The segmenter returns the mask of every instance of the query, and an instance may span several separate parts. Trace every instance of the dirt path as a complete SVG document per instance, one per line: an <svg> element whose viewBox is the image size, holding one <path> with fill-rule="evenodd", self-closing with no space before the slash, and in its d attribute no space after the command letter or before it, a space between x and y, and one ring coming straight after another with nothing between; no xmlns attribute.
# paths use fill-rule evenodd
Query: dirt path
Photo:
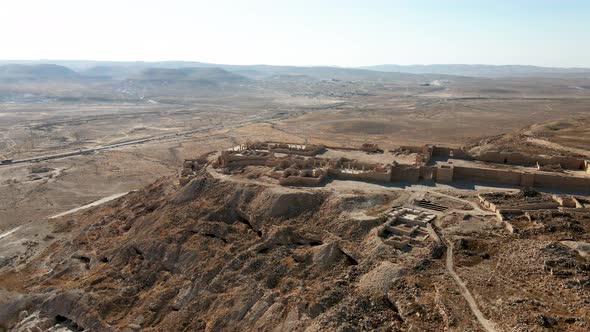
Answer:
<svg viewBox="0 0 590 332"><path fill-rule="evenodd" d="M4 233L0 234L0 239L1 239L10 235L18 230L21 226L18 226Z"/></svg>
<svg viewBox="0 0 590 332"><path fill-rule="evenodd" d="M527 141L532 143L538 145L550 148L557 150L568 151L574 153L583 155L588 156L589 154L590 156L589 151L582 149L571 147L564 146L560 144L541 139L529 137Z"/></svg>
<svg viewBox="0 0 590 332"><path fill-rule="evenodd" d="M105 203L123 196L130 192L123 192L125 193L120 193L109 196L88 204L69 210L53 216L49 217L49 219L53 219L61 217L67 215L75 213L79 211Z"/></svg>
<svg viewBox="0 0 590 332"><path fill-rule="evenodd" d="M492 321L487 320L479 309L474 299L465 284L455 272L454 270L453 255L453 244L449 241L447 241L447 250L446 267L449 273L452 277L459 288L461 293L467 302L472 312L476 317L479 322L487 332L495 332L496 330L494 325Z"/></svg>

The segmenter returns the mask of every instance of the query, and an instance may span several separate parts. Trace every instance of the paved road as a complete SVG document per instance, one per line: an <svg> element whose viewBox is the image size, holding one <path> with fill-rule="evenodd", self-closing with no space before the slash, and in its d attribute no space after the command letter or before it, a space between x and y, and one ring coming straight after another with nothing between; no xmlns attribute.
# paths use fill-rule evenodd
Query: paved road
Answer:
<svg viewBox="0 0 590 332"><path fill-rule="evenodd" d="M277 120L288 116L288 114L282 114L279 116L275 116L257 117L253 119L249 119L233 123L232 125L215 125L202 127L195 129L179 131L171 133L147 137L139 139L125 141L117 143L103 145L98 147L78 150L56 154L40 156L30 158L13 160L9 163L0 163L0 167L13 165L17 164L38 162L48 160L65 158L79 155L92 154L97 152L126 146L139 144L193 134L196 133L200 133L227 128L235 127L248 124L264 122L270 120Z"/></svg>

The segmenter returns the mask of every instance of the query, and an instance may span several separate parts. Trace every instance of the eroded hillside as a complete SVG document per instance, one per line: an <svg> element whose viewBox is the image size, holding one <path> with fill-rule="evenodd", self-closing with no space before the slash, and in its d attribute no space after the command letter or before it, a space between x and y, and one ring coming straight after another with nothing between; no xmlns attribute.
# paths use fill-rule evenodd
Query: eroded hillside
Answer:
<svg viewBox="0 0 590 332"><path fill-rule="evenodd" d="M463 290L454 278L466 278L481 315L488 317L488 328L500 330L539 330L547 326L559 326L583 332L588 325L589 266L579 259L575 251L559 243L551 231L528 234L525 242L495 222L489 213L476 208L469 195L454 199L443 193L429 193L428 202L453 207L433 224L438 240L428 236L413 239L411 246L397 249L388 238L391 227L383 226L388 210L411 200L414 194L403 190L324 189L288 188L212 178L205 172L181 188L167 177L98 209L52 221L55 234L66 234L27 263L2 272L0 285L4 290L0 320L4 327L23 332L29 328L98 331L117 331L326 330L482 330ZM587 222L575 230L577 239L588 238ZM549 287L565 297L558 298L542 293ZM535 281L535 285L518 289L525 279ZM530 254L543 260L531 265ZM558 270L570 273L557 275Z"/></svg>
<svg viewBox="0 0 590 332"><path fill-rule="evenodd" d="M140 326L146 330L228 330L285 328L301 330L310 327L319 330L327 328L401 328L410 325L436 330L443 322L430 297L416 294L403 285L416 279L415 271L427 269L432 264L438 267L431 272L421 272L420 282L432 292L434 287L427 281L439 266L430 256L441 250L431 245L402 256L378 241L372 229L382 222L378 216L400 198L395 194L336 194L223 182L204 177L195 179L179 192L166 180L161 180L139 192L131 194L106 207L73 219L65 217L56 222L56 227L71 232L71 240L56 243L17 274L6 273L2 280L24 296L16 296L5 306L11 313L5 312L4 319L26 309L29 314L40 310L39 324L53 324L56 316L66 317L84 329L103 330ZM367 215L352 215L351 206L365 206ZM427 319L415 315L414 310L426 310ZM422 308L420 302L431 302L432 308Z"/></svg>

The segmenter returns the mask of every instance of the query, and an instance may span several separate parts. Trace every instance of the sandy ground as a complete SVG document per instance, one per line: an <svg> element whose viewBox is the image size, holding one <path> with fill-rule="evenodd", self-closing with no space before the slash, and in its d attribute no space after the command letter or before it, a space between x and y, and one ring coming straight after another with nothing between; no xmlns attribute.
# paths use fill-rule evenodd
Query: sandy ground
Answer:
<svg viewBox="0 0 590 332"><path fill-rule="evenodd" d="M366 142L378 143L385 153L370 155L360 152L327 151L323 156L330 158L344 156L375 162L389 163L395 160L401 163L413 163L413 156L396 156L386 151L399 145L432 143L460 147L468 139L505 133L542 120L557 120L587 114L587 92L543 88L552 85L546 82L538 83L544 98L521 81L502 82L511 93L492 89L483 83L477 91L468 80L436 89L408 88L393 84L371 85L349 82L343 85L360 84L369 94L336 93L337 84L303 85L273 88L256 95L237 95L220 98L201 96L187 99L180 103L65 103L53 102L0 104L0 159L22 158L71 151L196 128L218 127L211 132L176 136L139 145L132 145L98 153L36 163L0 167L0 233L5 234L0 243L15 245L15 239L40 242L34 246L19 244L21 250L35 251L52 240L41 240L53 227L48 218L86 205L109 196L138 189L163 176L175 174L183 159L196 157L206 152L222 149L252 140L269 140L357 147ZM398 184L378 189L371 184L333 180L325 188L329 190L421 190L421 186ZM565 144L566 140L584 133L585 122L574 126L559 123L561 137L551 128L554 137L536 144ZM424 186L427 190L468 190L497 190L478 183L456 183L452 189L442 185ZM250 119L260 121L236 127L235 123Z"/></svg>
<svg viewBox="0 0 590 332"><path fill-rule="evenodd" d="M416 154L404 155L395 155L390 152L386 151L383 153L373 153L369 154L365 152L361 151L352 151L332 149L327 149L327 151L321 155L321 157L330 158L345 158L361 160L372 163L377 163L390 164L394 161L403 164L411 164L415 162ZM355 147L358 148L359 146Z"/></svg>

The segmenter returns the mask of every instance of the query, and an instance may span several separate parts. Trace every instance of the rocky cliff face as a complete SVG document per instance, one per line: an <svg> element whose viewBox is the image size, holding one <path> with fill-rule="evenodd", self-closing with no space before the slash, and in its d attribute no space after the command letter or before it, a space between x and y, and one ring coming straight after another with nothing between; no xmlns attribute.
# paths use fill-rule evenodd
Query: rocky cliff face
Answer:
<svg viewBox="0 0 590 332"><path fill-rule="evenodd" d="M3 287L15 290L6 293L0 311L0 322L6 328L25 331L29 328L107 331L282 330L375 330L407 329L411 326L422 330L441 330L445 323L444 313L433 297L435 290L428 280L441 272L442 263L430 258L434 249L428 246L403 254L382 243L373 230L383 221L377 216L390 207L397 194L340 194L317 190L300 190L230 182L204 176L196 178L183 188L176 188L170 179L162 179L140 191L132 193L104 206L75 217L64 217L54 226L70 231L69 240L59 241L17 273L11 270L2 276ZM360 210L350 206L359 206L364 218L356 218Z"/></svg>

